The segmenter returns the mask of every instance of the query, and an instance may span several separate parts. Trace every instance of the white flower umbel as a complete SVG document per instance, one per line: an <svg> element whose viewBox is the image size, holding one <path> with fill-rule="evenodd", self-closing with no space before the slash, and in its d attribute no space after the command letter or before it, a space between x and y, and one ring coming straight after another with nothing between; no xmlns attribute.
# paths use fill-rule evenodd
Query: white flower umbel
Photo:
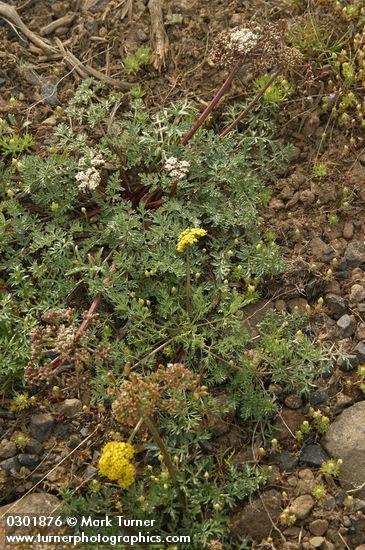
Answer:
<svg viewBox="0 0 365 550"><path fill-rule="evenodd" d="M76 174L75 178L78 183L79 190L86 192L91 190L95 190L99 185L101 181L101 177L97 167L101 166L105 164L105 162L101 154L93 154L88 157L80 157L78 164L79 168L84 168Z"/></svg>
<svg viewBox="0 0 365 550"><path fill-rule="evenodd" d="M170 157L165 161L164 169L168 172L171 177L175 179L180 180L185 178L189 171L190 166L190 162L185 160L180 161L174 157Z"/></svg>
<svg viewBox="0 0 365 550"><path fill-rule="evenodd" d="M78 172L75 177L78 182L78 186L81 191L95 190L99 186L101 179L100 173L94 168L89 168L85 170Z"/></svg>
<svg viewBox="0 0 365 550"><path fill-rule="evenodd" d="M251 30L247 28L241 28L231 32L229 38L231 45L235 50L241 54L247 54L251 52L255 48L258 43L260 36Z"/></svg>

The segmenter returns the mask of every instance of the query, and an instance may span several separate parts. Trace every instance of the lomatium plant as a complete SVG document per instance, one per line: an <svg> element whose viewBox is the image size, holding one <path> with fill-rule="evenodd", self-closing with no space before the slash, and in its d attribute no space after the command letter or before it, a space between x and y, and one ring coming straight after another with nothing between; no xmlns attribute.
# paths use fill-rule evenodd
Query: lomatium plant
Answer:
<svg viewBox="0 0 365 550"><path fill-rule="evenodd" d="M256 303L267 279L279 274L284 267L273 234L262 234L258 208L268 202L275 173L286 165L291 148L275 140L274 116L281 102L258 102L276 78L300 60L299 53L286 45L279 26L251 26L219 39L222 57L234 76L243 62L253 61L263 73L275 60L274 70L258 92L242 104L234 104L222 116L226 129L202 127L202 118L186 101L150 114L138 93L105 95L101 84L85 81L72 99L50 147L39 156L21 153L15 166L4 152L0 179L1 335L0 379L5 389L21 383L24 373L28 384L60 386L58 379L88 373L94 404L112 400L112 412L123 433L124 442L108 442L101 452L98 471L114 483L123 507L133 517L157 517L159 532L192 533L192 548L209 548L210 542L236 549L226 528L228 512L265 482L270 474L250 465L236 466L220 452L207 454L203 445L213 435L203 427L212 411L229 411L236 420L267 421L277 408L272 382L283 385L283 392L307 394L313 385L313 378L330 367L334 355L323 347L314 346L301 330L309 323L305 316L272 313L258 327L260 339L253 341L243 325L246 306ZM225 391L228 407L224 408L215 397L216 391ZM135 453L144 444L145 460L139 467ZM130 104L119 117L115 116L122 99ZM89 497L93 504L98 497L95 484ZM107 490L99 489L106 499L111 499Z"/></svg>

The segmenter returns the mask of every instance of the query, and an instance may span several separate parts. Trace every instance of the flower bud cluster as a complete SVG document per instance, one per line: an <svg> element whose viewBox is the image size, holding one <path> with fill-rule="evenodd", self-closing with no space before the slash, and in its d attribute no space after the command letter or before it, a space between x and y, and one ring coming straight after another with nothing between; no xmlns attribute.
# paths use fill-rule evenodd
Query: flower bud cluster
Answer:
<svg viewBox="0 0 365 550"><path fill-rule="evenodd" d="M172 156L167 159L164 166L165 171L174 179L181 180L185 178L189 171L190 166L190 162L185 160L180 161L175 157Z"/></svg>
<svg viewBox="0 0 365 550"><path fill-rule="evenodd" d="M31 333L31 360L25 368L24 376L27 383L37 385L41 382L45 382L49 383L56 374L56 367L53 367L51 359L58 356L63 364L66 360L69 365L79 366L77 365L103 364L108 363L110 359L110 348L103 348L101 344L93 350L89 347L89 332L85 331L81 337L77 337L78 330L78 326L73 323L74 310L71 308L61 310L50 310L42 314L43 325L36 326ZM97 322L96 315L90 321Z"/></svg>
<svg viewBox="0 0 365 550"><path fill-rule="evenodd" d="M143 377L141 374L135 373L130 374L129 379L124 380L120 387L118 395L112 406L113 415L119 423L129 428L135 427L142 414L153 416L159 408L167 412L172 413L179 407L179 395L183 392L190 391L193 396L199 398L205 396L208 388L199 385L199 377L195 376L181 363L171 364L166 367L161 364L154 373Z"/></svg>
<svg viewBox="0 0 365 550"><path fill-rule="evenodd" d="M129 443L114 441L110 441L103 447L98 464L99 473L113 481L117 481L120 487L124 489L134 483L135 477L135 466L130 461L134 458L135 451L134 447Z"/></svg>
<svg viewBox="0 0 365 550"><path fill-rule="evenodd" d="M82 157L79 159L78 166L81 170L76 174L75 178L78 183L79 189L84 192L96 189L99 185L101 181L101 177L100 173L97 169L98 167L103 166L105 162L101 154L96 154L92 153L89 157Z"/></svg>
<svg viewBox="0 0 365 550"><path fill-rule="evenodd" d="M279 68L284 72L292 69L303 61L303 57L299 50L286 45L284 35L285 25L281 21L277 23L268 23L260 24L253 22L248 24L242 28L238 28L228 31L222 31L217 37L210 55L211 61L217 65L223 67L230 67L240 60L246 63L251 63L257 71L261 71L272 68Z"/></svg>

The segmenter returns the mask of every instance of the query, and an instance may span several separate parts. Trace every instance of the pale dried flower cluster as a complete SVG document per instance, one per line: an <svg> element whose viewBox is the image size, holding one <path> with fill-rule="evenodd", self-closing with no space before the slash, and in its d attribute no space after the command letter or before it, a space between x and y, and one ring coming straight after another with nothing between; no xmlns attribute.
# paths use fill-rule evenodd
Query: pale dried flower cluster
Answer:
<svg viewBox="0 0 365 550"><path fill-rule="evenodd" d="M84 192L96 189L99 185L101 181L101 177L100 173L97 169L98 167L103 166L105 162L101 154L93 154L89 157L82 157L79 159L78 166L81 170L77 173L75 177L78 184L79 189Z"/></svg>
<svg viewBox="0 0 365 550"><path fill-rule="evenodd" d="M276 23L268 23L258 24L254 22L249 23L244 27L222 32L217 36L210 55L211 61L217 65L223 67L230 67L239 61L250 63L256 72L275 68L279 68L285 72L292 69L303 61L302 55L297 49L287 46L285 42L285 30L286 24L283 20Z"/></svg>
<svg viewBox="0 0 365 550"><path fill-rule="evenodd" d="M36 326L31 333L31 360L25 368L24 376L27 383L37 385L44 382L49 383L57 373L57 366L52 365L52 358L60 357L61 364L65 363L75 366L96 364L108 364L110 356L110 349L101 345L91 350L89 339L89 332L85 331L80 337L77 336L78 326L73 323L74 312L72 308L62 310L50 310L42 314L43 324ZM98 320L95 314L90 322L96 323Z"/></svg>
<svg viewBox="0 0 365 550"><path fill-rule="evenodd" d="M243 28L234 30L229 34L229 39L232 48L244 55L250 52L257 45L260 38L259 34L254 32L248 28Z"/></svg>
<svg viewBox="0 0 365 550"><path fill-rule="evenodd" d="M173 179L181 180L185 178L189 171L190 166L190 162L185 160L180 161L175 157L172 156L167 159L165 163L164 168L169 174Z"/></svg>
<svg viewBox="0 0 365 550"><path fill-rule="evenodd" d="M170 414L174 413L186 404L186 400L180 400L179 397L183 392L190 392L194 399L199 399L207 394L207 388L204 386L200 386L200 376L195 376L181 363L171 364L166 366L160 365L156 371L148 375L144 376L138 373L131 373L129 379L125 379L120 387L116 398L112 406L113 416L121 425L127 428L131 428L135 426L139 420L142 414L153 416L159 410Z"/></svg>

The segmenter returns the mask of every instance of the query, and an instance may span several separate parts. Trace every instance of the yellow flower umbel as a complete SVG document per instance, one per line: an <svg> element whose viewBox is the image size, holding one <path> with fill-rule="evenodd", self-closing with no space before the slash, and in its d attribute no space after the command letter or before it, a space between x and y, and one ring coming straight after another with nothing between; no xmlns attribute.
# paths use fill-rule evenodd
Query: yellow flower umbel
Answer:
<svg viewBox="0 0 365 550"><path fill-rule="evenodd" d="M121 488L125 489L135 482L135 467L130 461L133 457L135 452L134 447L129 443L114 441L108 443L103 447L98 466L99 473L113 481L117 481Z"/></svg>
<svg viewBox="0 0 365 550"><path fill-rule="evenodd" d="M208 233L205 229L199 228L188 228L179 235L177 247L178 252L182 253L185 248L197 243L199 238L204 236Z"/></svg>

